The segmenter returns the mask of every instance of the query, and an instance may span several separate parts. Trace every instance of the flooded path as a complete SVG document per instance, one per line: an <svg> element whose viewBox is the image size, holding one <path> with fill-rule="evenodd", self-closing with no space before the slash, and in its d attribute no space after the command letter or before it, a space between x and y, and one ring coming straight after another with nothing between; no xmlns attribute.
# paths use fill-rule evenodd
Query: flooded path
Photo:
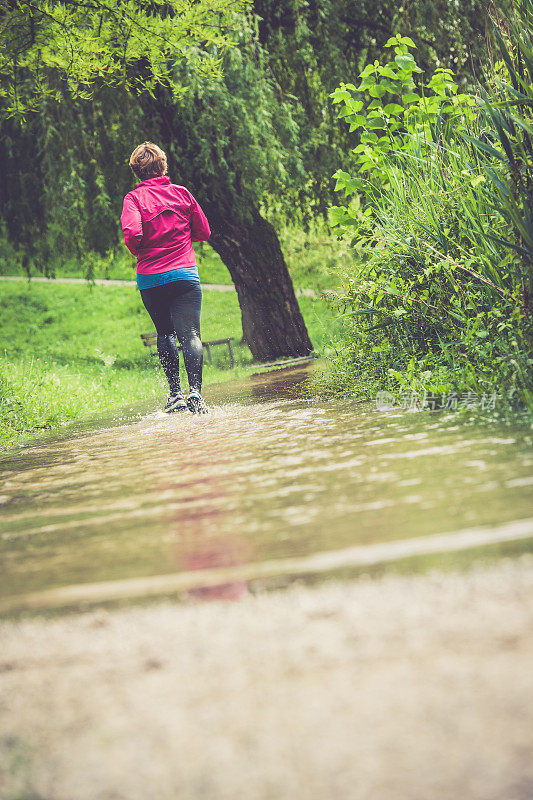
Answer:
<svg viewBox="0 0 533 800"><path fill-rule="evenodd" d="M531 439L523 429L465 426L455 414L378 412L372 404L335 401L321 403L294 398L294 389L307 377L303 367L257 375L239 383L210 387L205 391L212 413L201 417L144 410L44 440L4 457L0 475L1 610L43 609L154 595L179 594L232 597L265 585L283 585L293 577L359 571L394 561L487 546L509 553L533 548Z"/></svg>
<svg viewBox="0 0 533 800"><path fill-rule="evenodd" d="M371 406L348 402L316 403L293 398L289 391L307 378L303 368L275 372L206 391L213 411L204 418L142 409L45 439L3 459L0 538L2 564L0 640L0 796L9 800L232 800L238 796L250 800L529 800L533 795L533 573L531 505L531 444L524 429L464 426L456 415L378 412ZM79 609L82 613L18 615L21 610ZM368 572L373 579L314 581L319 576L346 577ZM425 570L466 562L469 570ZM132 599L160 597L157 603L131 605ZM410 574L382 574L388 566ZM214 602L172 602L175 597ZM492 556L488 565L477 560L480 554ZM284 585L287 591L261 591Z"/></svg>

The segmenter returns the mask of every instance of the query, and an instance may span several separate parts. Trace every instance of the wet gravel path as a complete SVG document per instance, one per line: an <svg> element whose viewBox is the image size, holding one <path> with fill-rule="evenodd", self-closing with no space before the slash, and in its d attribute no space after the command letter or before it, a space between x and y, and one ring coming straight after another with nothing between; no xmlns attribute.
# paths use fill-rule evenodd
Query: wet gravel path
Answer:
<svg viewBox="0 0 533 800"><path fill-rule="evenodd" d="M525 556L463 573L442 573L320 585L240 598L240 602L174 603L0 624L0 700L0 797L7 799L29 797L50 800L188 800L193 798L295 800L529 800L533 795L533 557Z"/></svg>

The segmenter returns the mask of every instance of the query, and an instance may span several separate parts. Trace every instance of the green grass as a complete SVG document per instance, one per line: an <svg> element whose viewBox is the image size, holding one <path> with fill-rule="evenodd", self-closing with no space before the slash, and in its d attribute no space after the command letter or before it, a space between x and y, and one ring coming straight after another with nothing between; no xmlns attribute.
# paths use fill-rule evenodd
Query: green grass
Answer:
<svg viewBox="0 0 533 800"><path fill-rule="evenodd" d="M15 445L42 431L62 425L69 421L148 399L162 397L167 391L158 362L141 343L140 334L154 329L135 287L74 285L17 282L3 284L0 302L0 332L3 348L0 358L0 445ZM202 317L202 336L204 340L234 336L236 369L230 370L226 348L213 348L213 366L206 364L204 374L205 384L237 378L253 363L249 349L239 343L242 337L241 318L236 293L204 290ZM326 352L336 325L334 315L321 297L300 297L300 303L315 350Z"/></svg>
<svg viewBox="0 0 533 800"><path fill-rule="evenodd" d="M3 286L0 302L0 323L9 356L34 356L61 364L91 366L112 363L118 368L144 367L148 351L141 347L139 334L152 330L153 326L143 306L137 288L126 286L75 286L56 283L44 284L10 283ZM204 340L227 336L242 337L239 309L236 294L205 290L202 319Z"/></svg>
<svg viewBox="0 0 533 800"><path fill-rule="evenodd" d="M140 334L152 330L153 326L134 287L48 284L6 284L3 289L0 305L0 327L4 351L0 366L0 442L5 445L20 442L37 431L52 428L68 421L142 400L162 396L167 390L158 362L141 343ZM232 293L204 292L203 339L236 337L235 355L238 369L252 361L249 349L238 344L242 334L237 297ZM224 348L213 348L213 367L207 364L204 373L206 383L227 378L237 371L228 369L228 357Z"/></svg>

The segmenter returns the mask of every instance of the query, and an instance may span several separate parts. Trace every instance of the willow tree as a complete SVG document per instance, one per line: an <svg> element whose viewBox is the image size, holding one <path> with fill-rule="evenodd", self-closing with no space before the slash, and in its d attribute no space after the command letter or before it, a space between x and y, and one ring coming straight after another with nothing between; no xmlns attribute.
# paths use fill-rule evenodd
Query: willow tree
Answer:
<svg viewBox="0 0 533 800"><path fill-rule="evenodd" d="M26 113L24 124L15 118L0 119L0 134L2 141L0 152L0 222L28 276L33 269L53 277L55 268L73 257L88 279L92 279L96 252L101 257L110 256L119 244L118 223L123 196L131 187L131 174L127 162L126 144L141 137L144 123L133 100L125 93L110 87L100 86L95 96L86 100L72 99L58 80L62 95L61 103L49 96L35 100L38 110Z"/></svg>
<svg viewBox="0 0 533 800"><path fill-rule="evenodd" d="M0 0L0 133L3 145L0 151L0 220L29 270L31 259L47 266L51 252L58 256L76 254L89 265L89 250L104 252L116 242L120 195L129 189L130 174L124 163L129 140L141 134L130 74L134 75L135 91L152 91L154 86L165 83L176 100L185 90L170 74L181 61L193 61L197 76L218 76L221 67L213 49L219 54L227 47L247 0L88 0Z"/></svg>
<svg viewBox="0 0 533 800"><path fill-rule="evenodd" d="M123 179L116 181L116 159L113 177L106 181L104 165L111 151L122 163L124 144L117 141L126 128L136 129L132 122L129 73L134 68L136 90L151 91L159 82L169 86L175 99L185 90L169 77L171 69L182 61L193 59L197 74L213 76L219 73L219 64L212 54L213 47L220 53L229 43L229 34L247 0L151 0L147 2L123 0L0 0L0 132L3 144L0 154L0 219L28 271L32 261L48 266L50 253L60 256L75 253L89 265L88 251L94 249L104 253L117 238L117 194L126 187L126 169L118 170Z"/></svg>
<svg viewBox="0 0 533 800"><path fill-rule="evenodd" d="M246 5L246 0L135 0L0 0L0 93L3 116L25 118L32 110L38 112L42 98L51 98L60 103L66 90L70 96L89 98L95 88L104 85L128 87L128 70L131 65L144 64L143 73L137 72L135 81L148 89L160 83L173 87L176 94L183 90L175 81L169 81L169 73L174 65L190 58L195 47L195 69L206 74L216 74L219 68L216 60L211 56L212 48L222 49L229 44L228 33L236 26L239 11ZM202 47L202 58L198 59L198 46Z"/></svg>
<svg viewBox="0 0 533 800"><path fill-rule="evenodd" d="M172 176L191 185L207 209L213 231L211 242L231 271L241 307L244 336L255 358L266 359L309 353L312 349L275 230L258 210L266 191L282 192L290 160L293 180L296 176L295 140L290 141L290 114L283 109L283 123L277 124L275 91L266 77L262 55L242 0L175 0L141 3L130 0L19 0L0 0L1 45L0 78L4 85L3 117L29 117L37 129L41 119L73 116L71 110L76 100L90 102L108 87L139 101L149 120L141 138L149 131L167 146ZM92 197L104 207L107 199L116 201L117 188L103 178L103 170L82 168L79 175L68 161L84 162L80 150L100 167L99 145L107 133L82 125L78 143L69 148L50 146L58 131L68 135L64 120L53 120L48 130L34 132L43 156L40 167L45 170L48 155L56 155L59 173L66 173L67 198L57 197L54 202L58 209L67 201L59 226L88 209L87 181L93 185ZM83 241L75 246L81 253L90 227L84 222L76 227ZM105 239L106 226L93 225L89 239ZM27 228L32 213L10 216ZM136 141L123 141L123 160ZM17 159L12 157L8 165L16 181ZM18 202L7 186L7 206ZM56 113L60 104L67 105L67 114ZM28 248L36 248L28 229ZM49 222L47 234L55 227ZM81 129L75 119L73 129Z"/></svg>
<svg viewBox="0 0 533 800"><path fill-rule="evenodd" d="M291 104L280 93L268 74L264 53L258 42L252 18L243 16L241 32L233 47L223 54L221 76L198 77L189 63L180 65L175 74L176 83L188 86L188 92L177 100L161 85L153 93L141 92L140 99L146 117L157 127L159 138L167 153L172 180L189 185L207 212L212 232L210 243L228 268L236 288L241 310L244 337L255 358L263 360L309 354L312 346L294 292L292 283L275 228L266 217L269 198L283 197L288 188L306 180L299 153L299 132L292 116Z"/></svg>

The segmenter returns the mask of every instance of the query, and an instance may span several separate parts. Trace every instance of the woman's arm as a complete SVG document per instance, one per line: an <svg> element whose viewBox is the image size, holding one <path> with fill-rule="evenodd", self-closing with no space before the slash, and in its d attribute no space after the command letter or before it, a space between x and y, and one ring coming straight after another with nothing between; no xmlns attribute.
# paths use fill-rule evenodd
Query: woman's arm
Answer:
<svg viewBox="0 0 533 800"><path fill-rule="evenodd" d="M124 237L124 241L131 254L136 255L139 249L143 235L141 214L137 205L133 197L128 194L124 199L123 210L121 216L121 221Z"/></svg>
<svg viewBox="0 0 533 800"><path fill-rule="evenodd" d="M192 237L192 241L207 241L211 233L208 221L203 211L193 195L189 193L191 201L191 215L190 224Z"/></svg>

